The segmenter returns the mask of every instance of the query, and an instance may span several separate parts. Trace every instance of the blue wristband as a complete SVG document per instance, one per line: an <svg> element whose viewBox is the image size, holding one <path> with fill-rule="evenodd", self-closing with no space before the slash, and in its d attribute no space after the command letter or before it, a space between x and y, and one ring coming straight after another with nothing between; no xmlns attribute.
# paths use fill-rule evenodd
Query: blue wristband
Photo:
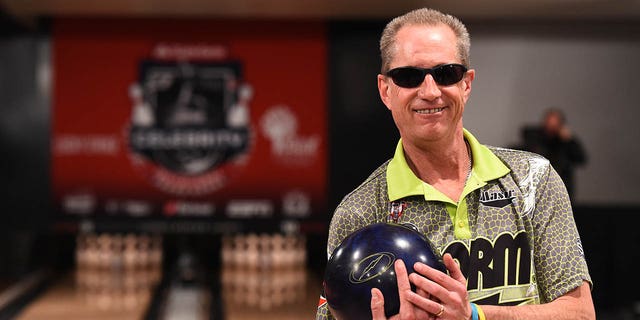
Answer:
<svg viewBox="0 0 640 320"><path fill-rule="evenodd" d="M478 316L479 317L476 305L474 303L470 303L470 304L472 310L471 319L474 320L479 320Z"/></svg>

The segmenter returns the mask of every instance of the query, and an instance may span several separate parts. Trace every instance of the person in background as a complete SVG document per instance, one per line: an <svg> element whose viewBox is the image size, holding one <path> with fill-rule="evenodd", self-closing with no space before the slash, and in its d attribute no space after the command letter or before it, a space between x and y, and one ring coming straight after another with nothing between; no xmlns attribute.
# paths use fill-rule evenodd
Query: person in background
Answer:
<svg viewBox="0 0 640 320"><path fill-rule="evenodd" d="M575 167L586 164L587 160L587 155L581 143L568 126L565 115L560 109L550 108L545 112L542 120L542 124L538 127L530 127L523 130L524 143L522 149L539 154L548 159L553 167L558 173L564 182L570 197L573 201L575 191L574 174Z"/></svg>

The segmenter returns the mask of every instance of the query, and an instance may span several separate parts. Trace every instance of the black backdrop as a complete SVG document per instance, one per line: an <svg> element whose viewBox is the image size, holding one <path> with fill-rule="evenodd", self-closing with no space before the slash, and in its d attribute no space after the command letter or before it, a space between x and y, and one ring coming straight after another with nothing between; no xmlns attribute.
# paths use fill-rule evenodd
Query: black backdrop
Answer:
<svg viewBox="0 0 640 320"><path fill-rule="evenodd" d="M330 25L329 40L329 86L330 115L329 119L330 145L330 208L334 208L344 196L362 182L374 169L393 156L399 136L390 113L379 98L376 77L380 69L380 61L378 43L384 24L375 22L335 22Z"/></svg>

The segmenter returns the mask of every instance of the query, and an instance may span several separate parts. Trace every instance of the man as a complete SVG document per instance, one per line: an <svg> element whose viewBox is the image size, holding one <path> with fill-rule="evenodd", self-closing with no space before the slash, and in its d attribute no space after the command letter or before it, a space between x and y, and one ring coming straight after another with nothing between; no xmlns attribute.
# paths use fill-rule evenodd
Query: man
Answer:
<svg viewBox="0 0 640 320"><path fill-rule="evenodd" d="M579 140L571 131L566 121L564 113L560 109L550 108L544 114L541 126L533 128L526 128L523 130L524 142L524 150L530 151L541 155L547 158L562 179L572 200L575 188L573 177L574 166L586 164L587 156Z"/></svg>
<svg viewBox="0 0 640 320"><path fill-rule="evenodd" d="M368 179L345 198L335 211L330 228L327 250L329 254L349 234L365 225L388 220L391 206L400 222L412 224L424 233L442 253L449 276L419 263L414 266L416 272L408 276L402 260L395 263L401 302L400 313L390 319L478 319L478 307L485 319L596 319L590 293L590 279L564 185L546 159L531 153L483 146L463 127L462 116L476 72L469 68L469 36L463 24L455 18L430 9L418 9L391 21L384 30L381 40L382 74L378 76L379 94L391 113L401 136L393 159L379 167ZM379 290L373 288L371 303L372 319L384 319L384 298ZM318 306L317 319L332 319L327 303ZM416 293L411 291L410 284L416 285Z"/></svg>

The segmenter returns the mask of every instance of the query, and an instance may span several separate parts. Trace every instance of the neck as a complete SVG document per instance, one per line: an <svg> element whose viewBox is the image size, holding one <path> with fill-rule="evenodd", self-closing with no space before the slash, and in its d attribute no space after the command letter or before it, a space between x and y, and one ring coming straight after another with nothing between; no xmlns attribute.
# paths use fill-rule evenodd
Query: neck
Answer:
<svg viewBox="0 0 640 320"><path fill-rule="evenodd" d="M471 161L469 152L461 130L453 136L437 141L422 141L418 144L403 140L403 146L407 163L417 177L435 187L443 184L452 185L461 192L468 175ZM456 199L460 195L451 198Z"/></svg>

